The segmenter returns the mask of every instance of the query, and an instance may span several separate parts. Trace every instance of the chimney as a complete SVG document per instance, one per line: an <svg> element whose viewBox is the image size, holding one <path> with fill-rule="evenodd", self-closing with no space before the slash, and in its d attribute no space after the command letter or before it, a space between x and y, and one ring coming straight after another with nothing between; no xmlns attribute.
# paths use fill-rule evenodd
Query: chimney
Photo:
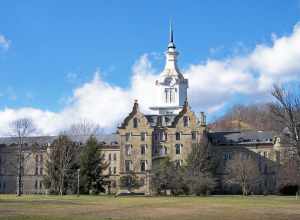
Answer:
<svg viewBox="0 0 300 220"><path fill-rule="evenodd" d="M202 126L206 126L206 116L204 112L200 112L200 125Z"/></svg>

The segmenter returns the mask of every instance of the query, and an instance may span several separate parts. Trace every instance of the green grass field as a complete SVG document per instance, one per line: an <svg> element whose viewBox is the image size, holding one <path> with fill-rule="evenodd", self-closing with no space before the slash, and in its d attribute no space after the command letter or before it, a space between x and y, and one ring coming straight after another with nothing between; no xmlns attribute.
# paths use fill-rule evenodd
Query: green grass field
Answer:
<svg viewBox="0 0 300 220"><path fill-rule="evenodd" d="M107 196L80 196L79 198L75 196L45 196L25 195L19 198L14 195L0 195L0 220L4 219L41 220L65 220L74 219L78 220L125 219L138 219L147 220L153 219L184 220L193 219L214 220L218 219L231 220L247 220L270 219L275 220L279 219L296 220L300 220L300 199L296 201L295 197L266 196L248 197L244 198L240 196L222 196L200 197L120 197L116 198Z"/></svg>

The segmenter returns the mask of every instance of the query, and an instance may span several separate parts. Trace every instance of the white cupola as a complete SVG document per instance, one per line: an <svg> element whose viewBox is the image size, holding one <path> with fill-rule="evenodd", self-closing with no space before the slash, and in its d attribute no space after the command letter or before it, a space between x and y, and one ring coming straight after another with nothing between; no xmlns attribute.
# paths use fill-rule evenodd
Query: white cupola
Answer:
<svg viewBox="0 0 300 220"><path fill-rule="evenodd" d="M177 65L177 58L179 54L176 50L176 48L173 37L173 29L171 24L170 26L170 30L168 47L166 53L166 63L164 69L160 75L158 80L156 80L156 90L157 98L156 102L157 106L155 107L151 107L150 109L158 112L159 115L166 114L178 114L182 108L187 97L188 80L184 78L179 69Z"/></svg>

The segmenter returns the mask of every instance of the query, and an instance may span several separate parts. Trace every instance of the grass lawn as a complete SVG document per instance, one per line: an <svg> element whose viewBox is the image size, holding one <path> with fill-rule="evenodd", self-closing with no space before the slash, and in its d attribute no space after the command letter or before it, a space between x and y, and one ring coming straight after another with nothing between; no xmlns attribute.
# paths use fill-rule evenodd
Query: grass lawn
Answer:
<svg viewBox="0 0 300 220"><path fill-rule="evenodd" d="M270 219L275 220L279 219L296 220L300 220L300 199L296 201L295 197L266 196L248 197L244 198L240 196L222 196L200 197L122 197L116 198L108 196L80 196L79 198L75 196L62 196L64 197L55 196L25 195L19 198L14 195L0 195L0 220L7 219L20 219L25 220L29 219L44 220L65 220L74 219L78 220L125 219L139 219L146 220L151 219L184 220L193 219L214 220L218 219L231 220L247 220Z"/></svg>

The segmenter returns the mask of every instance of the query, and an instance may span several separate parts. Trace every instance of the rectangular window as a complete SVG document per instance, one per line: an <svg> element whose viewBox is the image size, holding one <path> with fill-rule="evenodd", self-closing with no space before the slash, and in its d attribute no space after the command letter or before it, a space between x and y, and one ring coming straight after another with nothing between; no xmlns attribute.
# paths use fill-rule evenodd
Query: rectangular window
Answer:
<svg viewBox="0 0 300 220"><path fill-rule="evenodd" d="M231 160L232 159L232 155L229 153L224 153L224 160Z"/></svg>
<svg viewBox="0 0 300 220"><path fill-rule="evenodd" d="M42 181L40 181L40 186L39 186L41 190L43 188L42 183Z"/></svg>
<svg viewBox="0 0 300 220"><path fill-rule="evenodd" d="M40 163L43 163L43 155L41 153L40 158Z"/></svg>
<svg viewBox="0 0 300 220"><path fill-rule="evenodd" d="M35 175L38 175L38 167L36 165L35 171Z"/></svg>
<svg viewBox="0 0 300 220"><path fill-rule="evenodd" d="M109 153L109 155L108 160L111 161L111 153Z"/></svg>
<svg viewBox="0 0 300 220"><path fill-rule="evenodd" d="M131 154L132 147L129 143L128 145L125 145L125 152L127 156L130 156Z"/></svg>
<svg viewBox="0 0 300 220"><path fill-rule="evenodd" d="M139 119L135 118L133 120L133 126L134 128L138 128L138 120Z"/></svg>
<svg viewBox="0 0 300 220"><path fill-rule="evenodd" d="M181 136L179 132L176 132L176 140L180 140L181 137L179 136Z"/></svg>
<svg viewBox="0 0 300 220"><path fill-rule="evenodd" d="M145 172L146 170L146 161L145 160L141 160L141 165L140 163L141 167L141 172Z"/></svg>
<svg viewBox="0 0 300 220"><path fill-rule="evenodd" d="M192 140L196 140L197 136L197 134L194 130L192 133Z"/></svg>
<svg viewBox="0 0 300 220"><path fill-rule="evenodd" d="M187 116L185 116L183 117L184 127L188 127L189 125L189 117Z"/></svg>
<svg viewBox="0 0 300 220"><path fill-rule="evenodd" d="M132 165L132 161L130 160L125 160L125 171L127 172L131 171Z"/></svg>
<svg viewBox="0 0 300 220"><path fill-rule="evenodd" d="M40 167L40 175L43 175L43 167Z"/></svg>
<svg viewBox="0 0 300 220"><path fill-rule="evenodd" d="M176 155L182 154L181 153L181 145L179 144L177 144L175 145L176 149Z"/></svg>
<svg viewBox="0 0 300 220"><path fill-rule="evenodd" d="M37 190L38 188L38 181L36 179L35 182L34 188Z"/></svg>
<svg viewBox="0 0 300 220"><path fill-rule="evenodd" d="M109 175L111 175L112 171L111 167L109 167Z"/></svg>
<svg viewBox="0 0 300 220"><path fill-rule="evenodd" d="M129 141L131 136L131 133L126 133L125 137L126 135L126 141Z"/></svg>
<svg viewBox="0 0 300 220"><path fill-rule="evenodd" d="M160 141L164 141L165 139L164 140L165 136L164 138L164 132L160 132L159 134L160 138Z"/></svg>
<svg viewBox="0 0 300 220"><path fill-rule="evenodd" d="M268 156L268 152L263 152L264 157L267 158Z"/></svg>
<svg viewBox="0 0 300 220"><path fill-rule="evenodd" d="M155 133L154 136L155 141L158 141L159 139L159 133Z"/></svg>
<svg viewBox="0 0 300 220"><path fill-rule="evenodd" d="M115 152L113 155L113 160L116 161L117 160L117 156Z"/></svg>
<svg viewBox="0 0 300 220"><path fill-rule="evenodd" d="M116 174L117 172L117 168L115 166L113 169L113 173Z"/></svg>
<svg viewBox="0 0 300 220"><path fill-rule="evenodd" d="M141 134L141 141L145 141L146 139L146 134L147 133L143 132Z"/></svg>
<svg viewBox="0 0 300 220"><path fill-rule="evenodd" d="M142 145L141 146L141 155L145 155L146 153L146 145L144 144Z"/></svg>
<svg viewBox="0 0 300 220"><path fill-rule="evenodd" d="M276 151L276 160L277 162L280 161L280 152L278 151Z"/></svg>

